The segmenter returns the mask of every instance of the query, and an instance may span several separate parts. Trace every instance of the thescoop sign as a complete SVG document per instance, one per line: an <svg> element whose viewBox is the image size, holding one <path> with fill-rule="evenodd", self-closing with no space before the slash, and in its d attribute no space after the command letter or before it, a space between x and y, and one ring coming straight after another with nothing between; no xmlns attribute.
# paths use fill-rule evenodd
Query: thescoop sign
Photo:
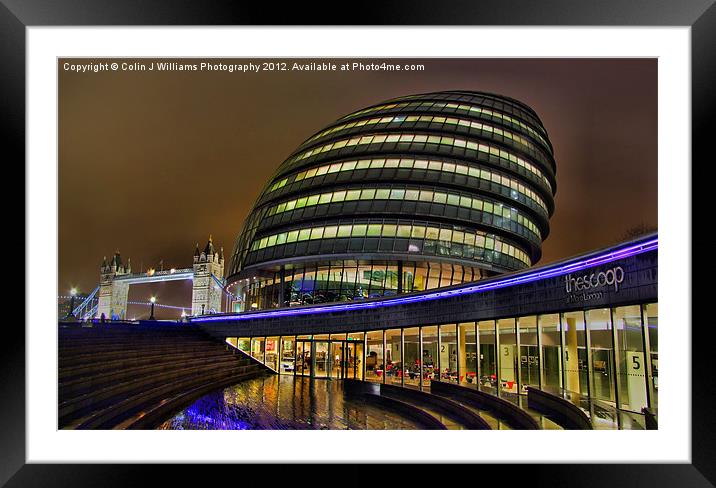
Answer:
<svg viewBox="0 0 716 488"><path fill-rule="evenodd" d="M568 294L587 291L600 292L599 288L607 287L612 288L618 293L620 286L624 279L625 274L623 268L619 267L615 267L607 270L575 277L571 274L565 276L565 287ZM585 299L588 299L585 293ZM589 298L598 298L597 296Z"/></svg>

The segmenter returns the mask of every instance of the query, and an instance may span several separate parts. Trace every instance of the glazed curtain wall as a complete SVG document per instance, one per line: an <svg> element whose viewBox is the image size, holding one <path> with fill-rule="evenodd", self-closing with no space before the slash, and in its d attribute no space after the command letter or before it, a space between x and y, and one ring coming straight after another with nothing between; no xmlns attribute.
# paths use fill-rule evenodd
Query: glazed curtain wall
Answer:
<svg viewBox="0 0 716 488"><path fill-rule="evenodd" d="M509 399L525 393L528 386L548 390L564 389L627 411L640 412L643 407L658 408L658 303L531 316L513 317L455 324L431 324L420 327L377 329L362 333L243 338L229 337L226 342L253 356L281 374L295 374L323 378L353 378L414 388L429 388L431 381L446 381L471 386Z"/></svg>
<svg viewBox="0 0 716 488"><path fill-rule="evenodd" d="M382 264L378 263L358 264L354 261L342 261L332 265L321 266L317 265L285 271L282 298L280 272L269 278L259 278L243 285L244 301L247 310L298 306L308 304L349 301L388 296L460 284L477 280L485 276L479 268L470 268L455 264L410 262Z"/></svg>
<svg viewBox="0 0 716 488"><path fill-rule="evenodd" d="M382 102L337 119L305 140L280 165L260 193L236 240L227 276L229 283L242 288L254 277L264 277L285 265L350 258L359 254L364 261L400 260L409 254L420 260L480 268L492 273L516 271L532 265L541 258L541 243L548 235L556 188L556 162L546 131L535 111L517 100L495 94L458 90L420 94Z"/></svg>

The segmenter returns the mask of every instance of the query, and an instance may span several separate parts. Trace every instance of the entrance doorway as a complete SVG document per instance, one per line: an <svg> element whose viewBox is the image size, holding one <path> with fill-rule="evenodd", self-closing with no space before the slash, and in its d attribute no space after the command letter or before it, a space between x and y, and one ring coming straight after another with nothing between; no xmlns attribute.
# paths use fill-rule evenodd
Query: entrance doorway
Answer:
<svg viewBox="0 0 716 488"><path fill-rule="evenodd" d="M326 378L329 374L329 363L328 359L329 351L329 341L313 341L314 350L312 354L313 360L313 377L320 378Z"/></svg>
<svg viewBox="0 0 716 488"><path fill-rule="evenodd" d="M343 364L343 378L363 380L363 365L362 361L363 355L363 342L343 341L343 348L344 353Z"/></svg>
<svg viewBox="0 0 716 488"><path fill-rule="evenodd" d="M295 375L311 376L311 368L312 364L311 359L312 355L311 353L312 341L306 340L298 340L296 343L296 354Z"/></svg>
<svg viewBox="0 0 716 488"><path fill-rule="evenodd" d="M345 341L332 341L330 344L330 353L329 357L330 365L330 378L343 379L346 377L345 370L346 369L345 364L346 359L344 349L345 351Z"/></svg>
<svg viewBox="0 0 716 488"><path fill-rule="evenodd" d="M287 369L282 369L282 374L292 374L317 378L346 379L363 379L363 365L364 345L362 341L340 340L297 339L295 343L295 366L293 370Z"/></svg>

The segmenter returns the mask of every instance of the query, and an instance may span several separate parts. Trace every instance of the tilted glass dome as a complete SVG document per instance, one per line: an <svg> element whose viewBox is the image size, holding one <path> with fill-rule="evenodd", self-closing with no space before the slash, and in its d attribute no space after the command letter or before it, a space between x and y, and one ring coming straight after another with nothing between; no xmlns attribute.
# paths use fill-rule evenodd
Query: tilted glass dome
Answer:
<svg viewBox="0 0 716 488"><path fill-rule="evenodd" d="M547 237L554 204L556 165L546 131L536 113L522 102L498 95L469 91L448 91L407 96L389 100L344 116L307 139L279 167L257 199L237 239L227 275L232 291L243 298L242 310L359 299L409 292L470 281L528 267L540 260L542 241Z"/></svg>

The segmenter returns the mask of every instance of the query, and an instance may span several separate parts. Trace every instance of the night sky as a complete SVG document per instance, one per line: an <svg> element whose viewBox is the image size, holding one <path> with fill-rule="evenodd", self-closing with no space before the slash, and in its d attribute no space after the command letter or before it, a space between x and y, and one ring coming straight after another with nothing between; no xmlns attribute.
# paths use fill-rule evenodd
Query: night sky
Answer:
<svg viewBox="0 0 716 488"><path fill-rule="evenodd" d="M389 98L423 92L456 89L493 92L521 100L538 112L554 147L557 166L556 212L551 220L551 232L543 246L542 264L618 242L630 228L642 225L657 227L657 60L651 59L393 59L389 62L425 64L425 71L401 72L158 72L120 71L81 73L62 70L64 62L83 63L101 60L60 59L59 72L59 292L64 295L72 285L87 293L98 284L101 259L119 249L124 260L131 257L133 270L150 267L190 267L195 244L204 245L210 233L229 257L235 238L253 202L274 170L303 140L341 116ZM175 284L131 287L130 300L144 300L151 293L158 293L162 302L190 306L191 285ZM233 59L224 63L241 63L250 61ZM130 308L129 316L144 313ZM199 63L201 59L171 61ZM336 64L352 60L333 59Z"/></svg>

